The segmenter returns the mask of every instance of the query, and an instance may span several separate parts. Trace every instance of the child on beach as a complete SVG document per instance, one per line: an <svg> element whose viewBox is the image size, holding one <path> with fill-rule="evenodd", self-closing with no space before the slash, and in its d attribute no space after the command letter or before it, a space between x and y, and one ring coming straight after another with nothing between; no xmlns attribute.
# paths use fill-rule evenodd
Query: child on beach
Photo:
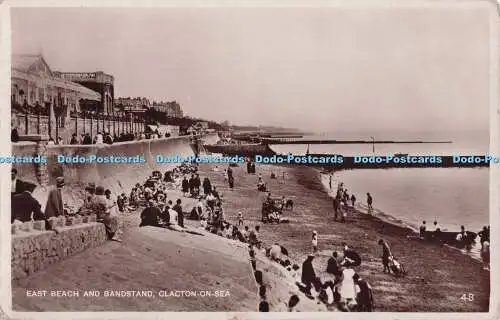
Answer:
<svg viewBox="0 0 500 320"><path fill-rule="evenodd" d="M312 241L313 253L316 253L318 250L318 236L317 231L313 231L312 237Z"/></svg>

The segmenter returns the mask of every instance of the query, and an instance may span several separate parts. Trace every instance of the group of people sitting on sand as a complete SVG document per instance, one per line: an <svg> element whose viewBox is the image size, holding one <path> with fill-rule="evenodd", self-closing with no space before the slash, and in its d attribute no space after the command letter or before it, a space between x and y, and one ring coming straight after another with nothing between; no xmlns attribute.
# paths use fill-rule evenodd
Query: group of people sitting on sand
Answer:
<svg viewBox="0 0 500 320"><path fill-rule="evenodd" d="M343 249L343 253L333 252L333 256L327 261L326 272L332 276L332 279L327 279L323 281L317 276L313 265L313 261L316 255L313 253L307 256L301 267L297 263L292 263L288 255L288 250L276 242L265 250L267 258L278 263L288 270L294 278L301 278L296 283L300 291L306 295L309 299L317 298L328 306L334 306L343 311L356 311L369 312L373 311L374 304L372 289L368 282L360 277L353 268L361 265L361 257L357 252L349 248L346 243L342 243Z"/></svg>
<svg viewBox="0 0 500 320"><path fill-rule="evenodd" d="M233 225L226 220L223 207L223 197L207 176L202 183L194 182L201 180L198 173L198 168L196 164L182 164L166 174L162 182L154 173L147 181L156 180L156 182L147 186L138 184L132 191L129 202L129 206L133 199L139 199L135 203L140 206L146 206L141 214L141 226L149 225L166 227L178 231L187 231L183 219L198 220L202 229L217 235L247 243L259 245L258 234L259 226L255 226L255 230L249 230L248 225L240 231L239 227L243 227L243 212L238 212L238 225ZM190 212L184 212L181 199L177 199L174 204L172 200L168 200L167 191L168 189L180 188L185 197L190 197L198 199ZM203 195L199 191L199 186L203 187ZM186 185L187 175L191 176Z"/></svg>
<svg viewBox="0 0 500 320"><path fill-rule="evenodd" d="M332 257L327 261L326 271L332 278L322 280L317 276L313 266L313 262L318 250L318 235L317 231L312 231L312 253L308 255L301 268L296 264L292 264L286 248L276 243L266 249L266 256L284 267L291 272L293 277L298 277L300 272L300 279L297 283L299 290L311 299L317 298L328 306L335 306L342 311L352 311L371 312L374 308L374 302L372 289L369 283L365 280L361 278L354 268L360 266L362 262L360 254L349 247L346 243L342 243L342 253L334 251ZM396 260L393 255L387 241L380 239L378 243L382 249L382 256L383 272L391 273L397 276L403 276L406 272L403 265Z"/></svg>
<svg viewBox="0 0 500 320"><path fill-rule="evenodd" d="M293 201L290 200L286 200L284 196L280 198L273 198L270 192L268 192L267 196L264 200L262 204L262 217L261 221L264 223L286 223L290 220L281 217L285 209L293 209Z"/></svg>

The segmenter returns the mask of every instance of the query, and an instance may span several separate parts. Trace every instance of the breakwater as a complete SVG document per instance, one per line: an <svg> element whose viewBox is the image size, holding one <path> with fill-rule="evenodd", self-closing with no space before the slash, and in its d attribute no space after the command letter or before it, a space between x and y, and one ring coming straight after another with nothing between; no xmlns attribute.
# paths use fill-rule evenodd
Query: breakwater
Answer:
<svg viewBox="0 0 500 320"><path fill-rule="evenodd" d="M207 151L228 156L244 156L252 158L256 163L271 164L279 164L283 165L296 164L314 167L321 167L330 170L357 169L378 169L401 168L445 168L462 167L466 168L483 167L487 167L492 163L496 163L500 162L499 158L493 157L487 158L487 155L462 155L458 162L456 157L449 155L440 155L428 156L411 154L413 155L374 155L352 156L345 156L337 154L308 154L304 155L288 154L280 154L274 150L268 144L229 144L225 145L205 145L204 147Z"/></svg>

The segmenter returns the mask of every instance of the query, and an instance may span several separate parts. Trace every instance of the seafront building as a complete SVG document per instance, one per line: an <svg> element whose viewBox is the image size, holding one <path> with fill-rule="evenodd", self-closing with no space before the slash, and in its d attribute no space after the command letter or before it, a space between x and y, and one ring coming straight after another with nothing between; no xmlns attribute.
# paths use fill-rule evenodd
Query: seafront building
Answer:
<svg viewBox="0 0 500 320"><path fill-rule="evenodd" d="M60 117L68 117L70 111L80 112L82 104L90 104L101 101L101 94L82 85L60 77L57 72L52 71L42 55L12 55L11 80L11 99L13 111L32 113L48 114L48 110L51 104Z"/></svg>
<svg viewBox="0 0 500 320"><path fill-rule="evenodd" d="M93 72L61 72L57 71L55 73L57 77L79 84L100 94L101 98L100 103L87 105L87 109L94 111L101 114L113 114L114 96L114 77L101 71Z"/></svg>

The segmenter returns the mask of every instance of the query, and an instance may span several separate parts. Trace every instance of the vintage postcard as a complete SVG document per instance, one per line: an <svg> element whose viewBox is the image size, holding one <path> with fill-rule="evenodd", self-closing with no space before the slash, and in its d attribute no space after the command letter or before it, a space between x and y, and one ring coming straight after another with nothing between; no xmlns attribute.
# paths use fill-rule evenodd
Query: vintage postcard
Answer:
<svg viewBox="0 0 500 320"><path fill-rule="evenodd" d="M246 319L322 319L373 312L375 317L498 318L498 233L500 208L499 13L496 1L295 1L119 2L8 1L0 5L2 114L1 255L2 314L9 319L141 318Z"/></svg>

